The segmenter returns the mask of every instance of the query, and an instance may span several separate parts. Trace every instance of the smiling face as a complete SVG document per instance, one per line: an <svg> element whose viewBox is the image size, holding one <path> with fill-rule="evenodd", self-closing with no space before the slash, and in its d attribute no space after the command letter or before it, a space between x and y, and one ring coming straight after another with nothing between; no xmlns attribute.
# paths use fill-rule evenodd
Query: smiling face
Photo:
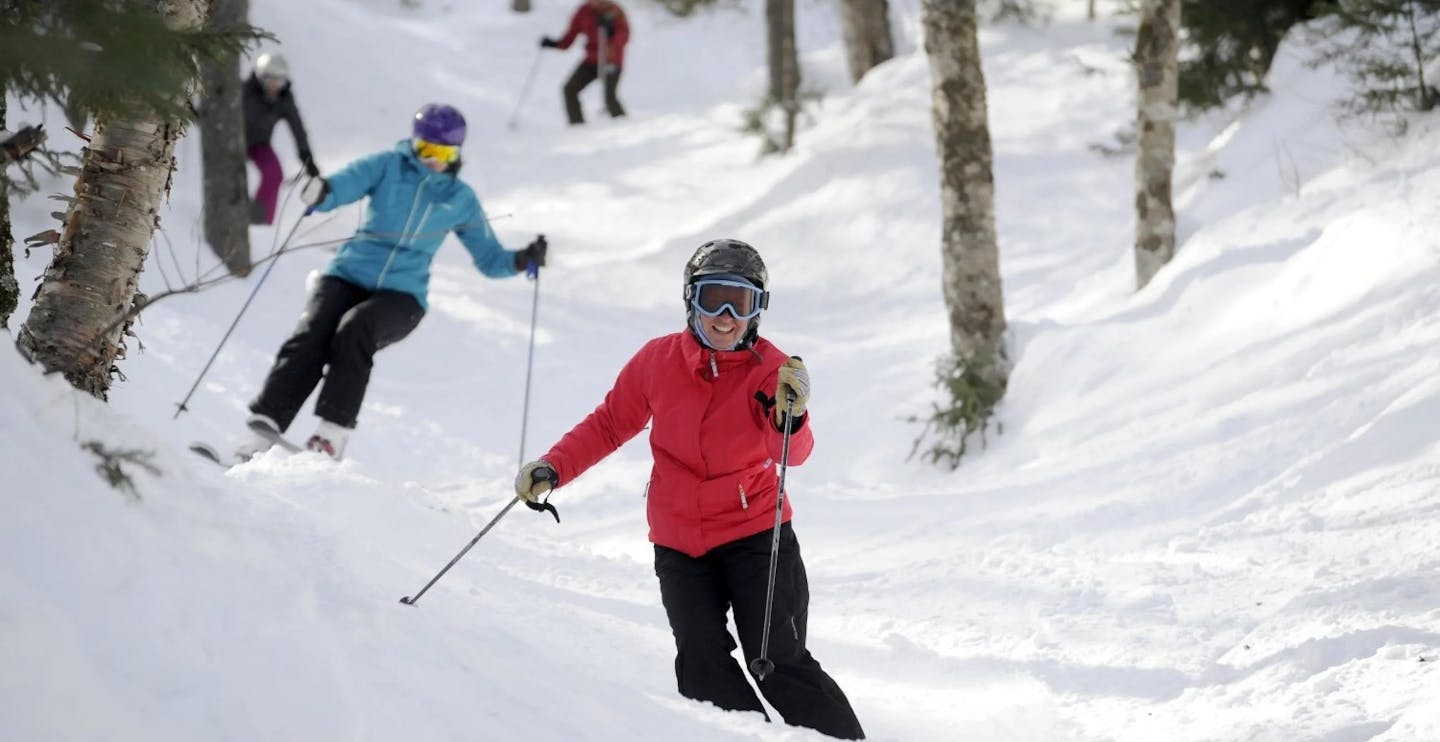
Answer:
<svg viewBox="0 0 1440 742"><path fill-rule="evenodd" d="M742 339L750 322L737 319L727 311L713 317L699 316L699 322L700 326L711 346L718 350L730 350L738 346Z"/></svg>
<svg viewBox="0 0 1440 742"><path fill-rule="evenodd" d="M714 274L697 279L687 288L686 295L689 303L692 326L702 343L715 350L731 350L740 347L762 309L763 292L743 276L727 274Z"/></svg>

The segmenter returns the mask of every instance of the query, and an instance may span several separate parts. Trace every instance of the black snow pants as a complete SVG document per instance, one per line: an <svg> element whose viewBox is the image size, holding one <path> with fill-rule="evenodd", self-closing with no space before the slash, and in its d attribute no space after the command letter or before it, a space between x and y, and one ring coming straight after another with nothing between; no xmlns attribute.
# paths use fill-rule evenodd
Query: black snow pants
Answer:
<svg viewBox="0 0 1440 742"><path fill-rule="evenodd" d="M565 105L569 123L574 124L584 123L584 118L579 99L580 92L599 77L598 66L590 62L582 62L577 67L565 85L563 91ZM607 112L613 117L621 117L627 115L617 96L621 70L617 67L612 67L610 72L604 76L604 99Z"/></svg>
<svg viewBox="0 0 1440 742"><path fill-rule="evenodd" d="M314 410L320 418L347 428L355 427L377 351L406 337L417 327L425 312L417 300L408 293L389 290L369 290L332 276L324 276L311 296L293 334L281 347L260 393L250 406L250 411L272 417L282 431L287 429L322 377L324 381Z"/></svg>
<svg viewBox="0 0 1440 742"><path fill-rule="evenodd" d="M663 546L655 546L655 569L660 585L662 599L677 646L675 667L679 692L687 698L711 702L725 710L765 711L745 676L749 661L760 656L772 535L768 530L724 545L696 558ZM864 732L845 694L806 649L806 626L809 595L807 577L796 538L789 523L782 525L768 653L776 668L757 686L787 724L808 727L840 739L864 739ZM746 669L730 655L737 645L727 629L726 609L733 609Z"/></svg>

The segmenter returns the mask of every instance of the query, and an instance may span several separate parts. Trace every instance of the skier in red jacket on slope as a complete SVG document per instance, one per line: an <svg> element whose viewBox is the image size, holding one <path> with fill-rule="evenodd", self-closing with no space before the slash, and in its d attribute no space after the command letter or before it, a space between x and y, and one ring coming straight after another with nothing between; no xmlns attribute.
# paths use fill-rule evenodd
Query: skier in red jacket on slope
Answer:
<svg viewBox="0 0 1440 742"><path fill-rule="evenodd" d="M675 666L679 693L728 710L765 711L731 652L736 646L726 627L727 611L732 609L745 657L760 657L778 487L776 465L781 460L787 398L791 400L789 466L803 463L814 446L807 407L810 385L805 365L757 335L760 315L768 303L768 274L758 251L742 241L723 239L704 243L687 263L684 274L687 329L651 340L625 365L603 402L538 460L525 464L516 477L517 496L533 503L553 487L565 485L639 433L650 422L654 463L647 493L647 514L661 596L677 646ZM809 587L786 497L783 508L768 649L776 669L757 685L786 723L809 727L838 738L863 739L864 733L843 691L805 648Z"/></svg>
<svg viewBox="0 0 1440 742"><path fill-rule="evenodd" d="M572 16L565 34L557 40L547 36L540 39L541 48L568 49L579 34L585 36L585 56L562 89L569 123L573 125L585 123L579 100L580 91L598 78L603 79L606 110L614 118L625 116L625 111L618 98L617 91L624 61L624 52L630 36L628 22L623 10L611 0L584 0Z"/></svg>

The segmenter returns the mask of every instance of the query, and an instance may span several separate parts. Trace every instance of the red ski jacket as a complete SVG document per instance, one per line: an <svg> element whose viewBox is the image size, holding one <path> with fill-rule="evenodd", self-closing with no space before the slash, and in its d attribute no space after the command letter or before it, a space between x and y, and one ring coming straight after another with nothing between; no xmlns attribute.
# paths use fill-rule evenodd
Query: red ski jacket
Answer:
<svg viewBox="0 0 1440 742"><path fill-rule="evenodd" d="M557 43L558 48L567 50L579 35L585 35L585 61L597 65L601 63L599 47L601 20L605 19L607 42L604 57L605 63L623 67L624 50L629 38L628 22L622 9L614 3L605 0L597 6L589 2L583 2L573 15L565 34Z"/></svg>
<svg viewBox="0 0 1440 742"><path fill-rule="evenodd" d="M647 518L652 542L697 557L718 546L774 527L778 491L777 464L781 458L783 436L773 423L769 406L756 397L759 392L773 405L778 369L788 357L762 337L749 350L713 351L703 347L688 330L648 341L624 367L603 402L542 457L556 469L561 487L625 443L652 421L650 441L654 461L647 493ZM799 419L790 439L789 465L803 464L814 447L807 415ZM788 496L784 503L783 520L788 521L792 512Z"/></svg>

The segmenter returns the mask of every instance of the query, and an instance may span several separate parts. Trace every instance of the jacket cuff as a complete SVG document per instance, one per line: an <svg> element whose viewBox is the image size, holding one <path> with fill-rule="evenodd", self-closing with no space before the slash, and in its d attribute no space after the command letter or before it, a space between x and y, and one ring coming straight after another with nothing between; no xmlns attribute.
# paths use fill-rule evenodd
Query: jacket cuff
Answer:
<svg viewBox="0 0 1440 742"><path fill-rule="evenodd" d="M808 420L808 410L799 416L790 418L789 423L789 432L792 434L802 429L806 424ZM775 423L774 426L776 430L782 433L786 432L785 428L780 423Z"/></svg>

